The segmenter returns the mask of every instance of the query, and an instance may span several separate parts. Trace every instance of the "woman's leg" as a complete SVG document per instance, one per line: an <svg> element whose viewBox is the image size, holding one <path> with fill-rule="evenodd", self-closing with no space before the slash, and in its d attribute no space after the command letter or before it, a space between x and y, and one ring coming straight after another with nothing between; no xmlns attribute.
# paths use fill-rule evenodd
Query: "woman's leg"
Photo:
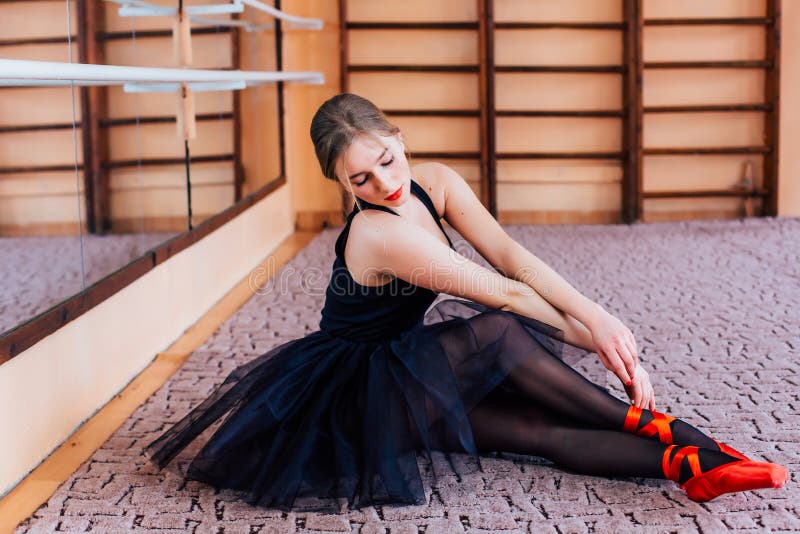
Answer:
<svg viewBox="0 0 800 534"><path fill-rule="evenodd" d="M531 337L519 321L506 314L487 313L468 319L479 344L488 343L502 335L504 339L500 363L509 366L509 373L506 380L522 395L530 400L547 407L552 412L558 413L580 422L582 426L590 425L604 429L619 431L623 429L630 404L617 398L587 379ZM669 423L673 442L683 445L693 445L714 450L720 450L714 440L693 426L678 418ZM647 424L653 419L653 413L643 409L637 429Z"/></svg>
<svg viewBox="0 0 800 534"><path fill-rule="evenodd" d="M663 479L662 458L669 445L624 432L587 426L554 412L543 406L511 395L494 392L486 397L468 413L475 442L479 452L500 451L541 456L577 473L601 476L639 476ZM703 471L738 459L714 450L701 449L699 456L700 464ZM681 465L680 478L677 482L683 483L693 475L685 459Z"/></svg>

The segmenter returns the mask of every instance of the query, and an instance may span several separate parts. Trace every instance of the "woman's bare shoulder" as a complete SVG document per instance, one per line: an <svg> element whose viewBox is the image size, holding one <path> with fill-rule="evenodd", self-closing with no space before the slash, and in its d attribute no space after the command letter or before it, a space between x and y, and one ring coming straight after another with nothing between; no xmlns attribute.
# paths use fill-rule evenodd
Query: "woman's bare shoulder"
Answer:
<svg viewBox="0 0 800 534"><path fill-rule="evenodd" d="M412 175L419 185L424 188L426 192L433 202L435 208L440 217L445 213L445 202L446 198L445 183L440 177L443 170L448 168L445 165L437 162L425 162L411 166Z"/></svg>

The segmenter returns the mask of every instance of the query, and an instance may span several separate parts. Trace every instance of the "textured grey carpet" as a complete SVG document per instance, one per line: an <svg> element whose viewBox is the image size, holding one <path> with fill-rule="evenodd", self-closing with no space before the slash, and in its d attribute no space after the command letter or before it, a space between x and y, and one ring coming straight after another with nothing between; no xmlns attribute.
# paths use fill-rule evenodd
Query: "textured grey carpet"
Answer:
<svg viewBox="0 0 800 534"><path fill-rule="evenodd" d="M800 490L797 485L800 441L800 218L766 218L728 221L700 221L638 225L508 226L508 232L559 272L579 290L622 319L636 335L641 360L651 374L660 410L681 417L758 459L780 462L789 468L791 479L783 489L730 494L701 505L688 500L673 482L653 479L592 477L567 473L539 458L513 455L483 456L479 463L464 456L454 456L471 470L461 481L444 476L436 489L426 477L429 505L413 507L375 507L338 515L263 510L234 501L202 484L182 481L170 473L157 473L140 458L141 448L198 402L235 367L276 345L316 329L338 228L324 231L280 273L282 283L252 298L195 353L163 388L155 394L19 528L16 532L149 530L181 532L372 532L408 533L505 531L522 532L712 532L725 530L800 531ZM608 376L595 360L581 371ZM443 456L436 456L437 473L449 469ZM608 384L624 398L613 377ZM420 466L426 474L431 467L420 457Z"/></svg>

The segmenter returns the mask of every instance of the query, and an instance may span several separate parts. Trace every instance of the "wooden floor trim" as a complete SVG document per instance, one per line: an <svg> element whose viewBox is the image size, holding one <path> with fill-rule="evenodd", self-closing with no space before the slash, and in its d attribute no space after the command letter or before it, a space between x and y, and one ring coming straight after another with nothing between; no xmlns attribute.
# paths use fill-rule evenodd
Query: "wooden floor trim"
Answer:
<svg viewBox="0 0 800 534"><path fill-rule="evenodd" d="M157 354L151 364L140 373L118 394L80 427L13 489L0 500L0 533L11 532L50 498L59 486L64 482L98 449L102 446L121 424L176 372L192 352L198 348L232 315L253 296L249 273L198 321L188 329L166 350ZM305 231L296 231L279 245L274 252L252 270L262 269L266 272L276 273L314 238L317 232Z"/></svg>

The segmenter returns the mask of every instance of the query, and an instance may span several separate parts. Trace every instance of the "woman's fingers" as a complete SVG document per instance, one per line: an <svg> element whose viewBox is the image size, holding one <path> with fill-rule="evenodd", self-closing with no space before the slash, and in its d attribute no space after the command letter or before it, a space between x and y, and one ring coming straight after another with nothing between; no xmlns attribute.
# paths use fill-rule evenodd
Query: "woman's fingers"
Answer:
<svg viewBox="0 0 800 534"><path fill-rule="evenodd" d="M621 343L614 346L614 351L619 357L629 377L633 379L637 365L625 344Z"/></svg>
<svg viewBox="0 0 800 534"><path fill-rule="evenodd" d="M638 355L636 346L635 341L631 333L627 339L626 337L626 346L629 352L632 356L634 362L634 366L638 365Z"/></svg>
<svg viewBox="0 0 800 534"><path fill-rule="evenodd" d="M609 357L614 373L627 385L632 384L633 372L629 372L625 363L620 354L613 347L609 352Z"/></svg>

